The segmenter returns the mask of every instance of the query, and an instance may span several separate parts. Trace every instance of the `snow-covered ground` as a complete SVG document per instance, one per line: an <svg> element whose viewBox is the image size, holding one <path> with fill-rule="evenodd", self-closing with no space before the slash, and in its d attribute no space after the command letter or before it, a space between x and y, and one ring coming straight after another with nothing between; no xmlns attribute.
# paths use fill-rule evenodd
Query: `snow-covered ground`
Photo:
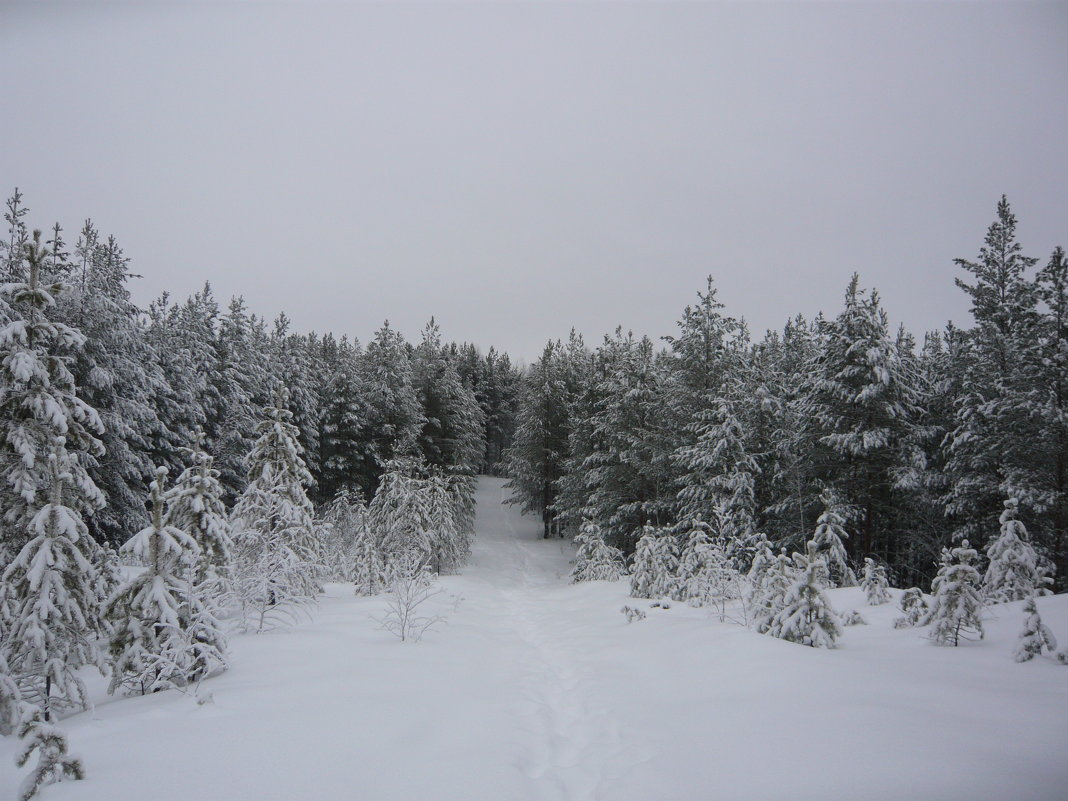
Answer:
<svg viewBox="0 0 1068 801"><path fill-rule="evenodd" d="M46 800L257 801L671 801L802 799L1058 800L1068 797L1068 669L1043 657L1019 666L1010 657L1023 617L1018 603L991 609L986 641L957 648L935 647L917 630L893 630L897 603L868 608L858 589L832 591L838 609L858 608L870 625L849 627L836 651L815 650L765 637L676 603L667 611L627 597L626 582L567 585L569 545L539 539L540 524L503 505L502 481L483 478L479 489L478 538L465 575L445 578L434 608L449 619L418 643L401 643L376 625L384 600L355 598L346 585L330 585L312 622L291 630L233 638L230 671L201 685L201 700L174 692L139 698L101 699L94 711L64 721L73 749L84 756L89 779L48 787ZM1068 646L1068 595L1038 600L1044 619ZM14 738L0 740L0 798L13 798L20 772L13 767ZM628 625L619 609L626 603L646 610L647 619Z"/></svg>

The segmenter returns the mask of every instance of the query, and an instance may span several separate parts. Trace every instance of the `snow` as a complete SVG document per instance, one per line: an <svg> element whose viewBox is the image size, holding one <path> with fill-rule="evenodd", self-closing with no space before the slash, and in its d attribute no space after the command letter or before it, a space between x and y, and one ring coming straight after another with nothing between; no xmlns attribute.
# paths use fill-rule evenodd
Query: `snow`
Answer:
<svg viewBox="0 0 1068 801"><path fill-rule="evenodd" d="M924 638L925 629L893 629L900 592L892 589L892 603L871 608L859 588L831 590L827 594L837 611L860 610L870 625L847 628L834 651L802 647L721 622L707 610L674 603L667 609L627 597L628 579L568 585L572 545L540 539L541 523L502 505L502 481L482 478L471 565L460 575L443 578L431 611L449 618L417 643L402 643L371 620L385 611L384 597L356 598L349 584L329 584L313 622L290 629L233 638L229 671L200 685L201 701L176 691L117 700L102 695L104 679L92 678L100 704L63 722L73 753L83 756L88 780L51 786L41 796L48 801L103 799L307 801L674 801L800 799L1062 800L1068 793L1068 669L1043 656L1021 665L1012 656L1023 617L1022 601L993 607L984 641L940 648ZM0 798L12 798L23 772L12 767L17 740L0 740ZM1068 595L1038 598L1042 620L1068 640ZM619 609L628 603L648 616L629 625Z"/></svg>

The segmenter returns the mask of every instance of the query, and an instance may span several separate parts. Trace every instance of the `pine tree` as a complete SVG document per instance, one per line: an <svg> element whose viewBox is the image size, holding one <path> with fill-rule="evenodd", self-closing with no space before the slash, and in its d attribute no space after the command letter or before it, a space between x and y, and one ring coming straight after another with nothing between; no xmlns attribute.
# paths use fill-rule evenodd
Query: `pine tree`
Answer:
<svg viewBox="0 0 1068 801"><path fill-rule="evenodd" d="M845 295L845 309L833 320L825 323L820 351L813 368L813 382L806 402L821 448L815 455L825 483L838 489L846 502L857 510L857 540L854 544L858 556L878 552L885 558L890 554L891 544L885 536L895 517L896 476L905 452L911 449L913 427L918 416L917 394L899 357L899 351L889 335L887 318L874 291L867 295L859 287L859 276L854 274Z"/></svg>
<svg viewBox="0 0 1068 801"><path fill-rule="evenodd" d="M904 628L922 625L929 613L929 608L922 591L918 588L913 587L905 590L902 595L900 602L900 608L905 615L894 620L894 628Z"/></svg>
<svg viewBox="0 0 1068 801"><path fill-rule="evenodd" d="M1029 406L1028 354L1040 337L1036 312L1037 291L1026 275L1038 260L1024 256L1016 235L1016 219L1004 195L997 206L997 218L989 227L977 261L957 259L956 264L970 274L971 283L958 277L955 283L970 296L975 326L967 332L961 354L962 387L956 402L955 425L946 440L948 487L943 499L948 512L957 525L956 535L974 538L990 528L1006 495L1023 499L1029 506L1038 489L1028 478L1032 464L1041 460L1036 444L1048 438Z"/></svg>
<svg viewBox="0 0 1068 801"><path fill-rule="evenodd" d="M786 592L782 601L782 609L777 613L768 630L772 636L813 647L835 648L837 640L842 632L838 617L825 594L828 580L828 570L823 557L810 542L807 555L796 554L793 560L801 565L798 577Z"/></svg>
<svg viewBox="0 0 1068 801"><path fill-rule="evenodd" d="M844 527L846 519L843 508L833 493L825 492L821 497L824 509L817 522L817 526L812 540L817 550L824 558L828 566L830 586L856 586L856 576L849 566L844 542L849 536Z"/></svg>
<svg viewBox="0 0 1068 801"><path fill-rule="evenodd" d="M392 460L413 457L424 421L421 406L414 387L413 368L408 346L401 335L389 326L388 320L367 346L360 361L360 381L365 393L368 438L364 445L360 487L365 497L373 497L380 478Z"/></svg>
<svg viewBox="0 0 1068 801"><path fill-rule="evenodd" d="M777 556L773 556L769 547L757 553L748 576L750 587L747 597L748 614L753 626L758 633L769 633L785 604L786 594L795 581L798 571L790 557L782 550Z"/></svg>
<svg viewBox="0 0 1068 801"><path fill-rule="evenodd" d="M303 450L298 441L298 433L285 406L287 395L283 388L274 406L266 410L267 417L258 427L258 438L248 458L249 469L247 486L231 513L235 562L235 590L241 604L246 627L261 631L270 626L294 622L303 608L315 600L323 570L319 536L306 490L311 478L301 456Z"/></svg>
<svg viewBox="0 0 1068 801"><path fill-rule="evenodd" d="M885 565L877 564L871 558L865 557L863 573L859 586L864 590L869 605L880 605L889 602L891 598L888 589L889 584Z"/></svg>
<svg viewBox="0 0 1068 801"><path fill-rule="evenodd" d="M247 313L243 298L237 297L231 300L226 314L221 317L214 350L218 361L213 374L218 387L219 403L219 418L211 445L220 482L224 489L222 497L226 504L232 504L244 489L246 480L245 456L250 452L255 441L256 409L265 405L270 399L267 387L269 376L266 359L269 349L256 346L254 326Z"/></svg>
<svg viewBox="0 0 1068 801"><path fill-rule="evenodd" d="M123 545L123 551L146 564L146 570L127 583L108 603L108 616L117 621L110 638L113 671L109 694L122 686L143 694L189 685L225 666L225 638L208 604L200 597L192 576L201 558L200 545L192 534L167 522L165 481L167 469L160 466L150 487L152 523Z"/></svg>
<svg viewBox="0 0 1068 801"><path fill-rule="evenodd" d="M143 500L152 472L151 443L161 424L152 400L164 378L143 335L140 319L141 311L132 303L128 287L129 263L113 236L102 241L91 221L86 221L76 247L77 262L72 269L53 256L53 269L71 273L73 288L59 303L58 310L64 320L79 329L87 339L70 366L81 397L98 412L104 427L102 438L103 454L89 456L86 465L89 474L106 498L106 506L86 521L95 539L117 545L147 523Z"/></svg>
<svg viewBox="0 0 1068 801"><path fill-rule="evenodd" d="M727 542L748 537L753 532L755 512L755 478L761 471L755 460L747 451L740 423L727 400L720 398L711 408L700 413L687 429L697 438L695 443L677 450L672 457L682 471L682 488L678 493L680 519L686 521L709 521L721 516L730 530L721 532Z"/></svg>
<svg viewBox="0 0 1068 801"><path fill-rule="evenodd" d="M322 480L319 485L323 498L333 498L341 491L350 489L359 492L364 483L359 480L360 476L372 472L365 463L368 413L359 371L359 349L343 338L333 357L330 377L322 393L322 430L320 436Z"/></svg>
<svg viewBox="0 0 1068 801"><path fill-rule="evenodd" d="M357 530L353 546L352 580L356 596L368 596L380 594L386 588L386 568L368 520L365 514L363 523Z"/></svg>
<svg viewBox="0 0 1068 801"><path fill-rule="evenodd" d="M1004 510L1000 516L1001 532L997 539L992 539L987 548L989 566L983 581L983 590L986 600L993 603L1021 600L1037 595L1049 593L1045 586L1051 583L1039 565L1037 555L1029 542L1026 528L1018 518L1018 502L1015 497L1004 501Z"/></svg>
<svg viewBox="0 0 1068 801"><path fill-rule="evenodd" d="M658 358L648 337L639 340L618 328L613 337L607 337L595 357L594 376L577 405L579 413L569 440L570 454L556 504L567 526L588 518L599 526L608 542L630 552L646 525L660 526L673 522L675 501L670 479L670 447L662 409L664 401L664 363Z"/></svg>
<svg viewBox="0 0 1068 801"><path fill-rule="evenodd" d="M83 466L88 455L100 456L102 447L98 438L103 429L98 413L78 396L66 354L76 353L85 343L85 337L77 330L51 319L57 298L69 289L61 283L46 284L43 276L49 253L40 243L40 231L34 231L32 242L25 246L22 260L13 262L10 268L21 271L21 280L0 287L0 295L9 299L13 317L0 331L0 493L3 527L0 531L0 557L4 565L25 544L29 523L39 509L38 494L47 494L53 480L49 457L59 437L63 437L63 453L58 458L70 475L65 478L67 502L76 515L89 515L104 504L103 496ZM93 558L92 542L82 543L84 555Z"/></svg>
<svg viewBox="0 0 1068 801"><path fill-rule="evenodd" d="M615 581L625 574L624 562L621 552L605 542L599 527L594 523L587 521L582 526L574 541L578 547L574 567L571 573L571 583L600 580Z"/></svg>
<svg viewBox="0 0 1068 801"><path fill-rule="evenodd" d="M1019 636L1014 654L1015 662L1023 662L1028 661L1041 654L1044 649L1052 655L1057 652L1057 642L1051 630L1042 621L1037 609L1034 596L1028 598L1023 609L1025 616L1024 626Z"/></svg>
<svg viewBox="0 0 1068 801"><path fill-rule="evenodd" d="M648 525L636 548L630 578L630 596L637 598L655 598L674 597L676 593L676 568L679 560L673 553L674 538L672 534L659 531Z"/></svg>
<svg viewBox="0 0 1068 801"><path fill-rule="evenodd" d="M220 612L232 591L232 556L233 542L230 522L222 498L224 490L219 480L219 472L213 468L213 458L203 450L203 434L198 432L193 448L189 450L192 464L183 471L166 497L167 511L165 523L191 535L196 543L199 553L193 574L198 594L213 611Z"/></svg>
<svg viewBox="0 0 1068 801"><path fill-rule="evenodd" d="M10 672L18 679L21 698L40 709L46 721L52 720L55 711L72 706L88 707L86 688L77 671L84 666L102 664L94 640L101 632L96 571L81 549L88 542L88 531L77 510L68 505L66 490L74 472L74 458L66 449L63 437L56 437L47 461L49 502L38 508L27 526L30 537L0 578L0 629L5 635L1 643Z"/></svg>
<svg viewBox="0 0 1068 801"><path fill-rule="evenodd" d="M15 759L16 767L24 767L36 750L39 761L32 771L20 784L17 797L18 801L29 801L36 796L43 787L67 779L80 780L85 778L84 766L80 758L69 754L69 746L65 735L43 717L39 711L35 711L22 722L18 732L23 744Z"/></svg>
<svg viewBox="0 0 1068 801"><path fill-rule="evenodd" d="M379 551L387 565L412 557L417 564L429 564L433 556L435 523L431 516L425 479L418 475L425 468L421 463L411 460L393 460L388 464L368 509L369 524Z"/></svg>
<svg viewBox="0 0 1068 801"><path fill-rule="evenodd" d="M522 512L536 514L542 519L544 538L560 532L555 510L559 481L564 473L568 447L569 421L576 388L570 385L561 343L549 341L541 356L523 379L513 441L504 454L509 479L505 486L514 492L508 503L519 504Z"/></svg>
<svg viewBox="0 0 1068 801"><path fill-rule="evenodd" d="M942 564L932 584L932 601L925 623L933 626L931 637L937 644L957 646L960 640L970 632L975 633L982 639L984 633L982 621L983 604L980 590L981 578L973 563L977 558L977 553L965 539L958 548L943 549Z"/></svg>

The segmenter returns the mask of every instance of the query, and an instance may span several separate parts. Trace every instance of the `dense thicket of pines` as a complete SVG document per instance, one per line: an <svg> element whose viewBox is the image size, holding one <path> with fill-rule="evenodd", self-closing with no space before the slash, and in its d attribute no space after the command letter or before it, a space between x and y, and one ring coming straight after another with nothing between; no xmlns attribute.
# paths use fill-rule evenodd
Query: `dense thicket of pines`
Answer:
<svg viewBox="0 0 1068 801"><path fill-rule="evenodd" d="M889 568L897 586L931 586L943 549L967 537L984 547L1000 535L999 513L1011 498L1044 570L1056 569L1058 588L1068 584L1068 262L1059 247L1040 270L1036 259L1024 256L1009 203L1002 197L976 259L958 259L957 284L972 299L972 326L925 333L921 341L902 328L893 329L877 292L864 288L856 274L847 284L840 309L832 316L789 320L783 328L754 339L742 321L726 315L712 283L683 314L665 348L618 330L590 351L573 334L568 345L553 340L524 377L507 465L518 504L543 518L546 534L577 532L584 520L595 524L608 543L632 554L646 527L673 528L681 544L695 521L708 524L727 551L750 559L759 532L773 547L800 550L812 534L831 497L849 561L859 568L867 557Z"/></svg>

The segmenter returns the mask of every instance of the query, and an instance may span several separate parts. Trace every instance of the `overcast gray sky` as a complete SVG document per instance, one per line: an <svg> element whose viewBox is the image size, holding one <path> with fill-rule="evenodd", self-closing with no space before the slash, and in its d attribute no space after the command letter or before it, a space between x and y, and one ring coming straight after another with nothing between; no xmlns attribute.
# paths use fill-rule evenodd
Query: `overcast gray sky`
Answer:
<svg viewBox="0 0 1068 801"><path fill-rule="evenodd" d="M0 5L0 190L23 189L37 227L59 220L73 239L85 215L118 238L141 275L134 296L144 303L166 288L183 297L209 278L221 300L242 292L253 310L271 316L284 308L298 327L368 337L386 317L412 339L434 314L449 338L498 347L528 361L574 324L594 342L618 324L656 336L672 333L678 315L712 273L729 310L759 332L798 312L836 311L851 272L880 289L891 317L918 332L968 315L964 297L953 285L953 257L974 257L1002 192L1010 196L1027 252L1043 258L1068 236L1068 4L1049 4L375 3L56 5L34 3Z"/></svg>

